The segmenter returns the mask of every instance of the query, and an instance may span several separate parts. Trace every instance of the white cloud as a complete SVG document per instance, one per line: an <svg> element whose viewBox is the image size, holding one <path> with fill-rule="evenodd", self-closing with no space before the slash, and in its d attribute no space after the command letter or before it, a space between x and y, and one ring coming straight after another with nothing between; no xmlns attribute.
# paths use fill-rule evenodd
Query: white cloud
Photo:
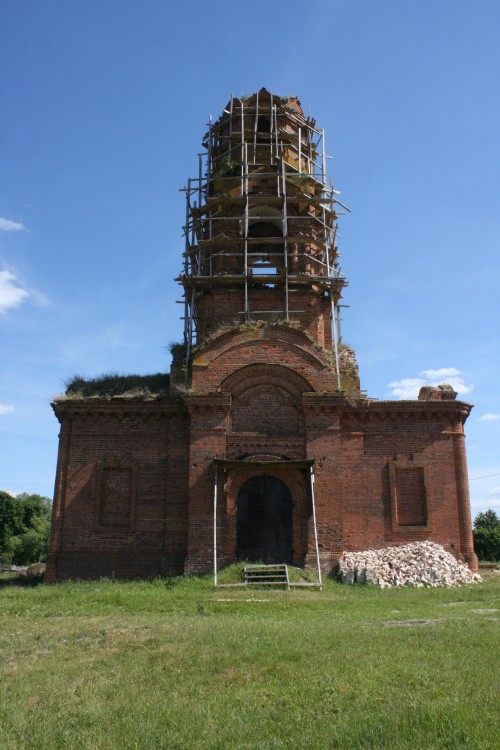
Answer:
<svg viewBox="0 0 500 750"><path fill-rule="evenodd" d="M494 511L498 513L498 509L500 509L500 499L492 498L486 499L479 499L475 501L471 501L471 515L473 520L479 512L484 512L489 509Z"/></svg>
<svg viewBox="0 0 500 750"><path fill-rule="evenodd" d="M14 407L12 405L6 404L1 404L0 402L0 415L2 415L10 413L14 411Z"/></svg>
<svg viewBox="0 0 500 750"><path fill-rule="evenodd" d="M17 278L10 272L6 270L0 272L0 313L4 313L11 308L16 308L20 306L24 300L30 296L30 293L25 289L17 285Z"/></svg>
<svg viewBox="0 0 500 750"><path fill-rule="evenodd" d="M500 486L498 486L488 490L489 494L494 495L499 495L500 493Z"/></svg>
<svg viewBox="0 0 500 750"><path fill-rule="evenodd" d="M28 231L26 227L22 223L13 221L4 217L0 217L0 231L14 232L19 231Z"/></svg>
<svg viewBox="0 0 500 750"><path fill-rule="evenodd" d="M479 417L478 421L492 421L499 420L500 418L500 414L494 413L486 413Z"/></svg>
<svg viewBox="0 0 500 750"><path fill-rule="evenodd" d="M446 368L423 370L417 377L402 379L398 381L394 381L389 384L390 392L389 396L399 399L417 399L420 388L424 385L435 386L445 383L450 384L459 395L464 395L470 393L474 387L472 384L468 385L464 382L463 375L460 370L452 367Z"/></svg>
<svg viewBox="0 0 500 750"><path fill-rule="evenodd" d="M426 370L420 373L420 376L433 380L442 378L447 377L451 377L460 376L460 371L455 368L442 368L438 369L434 369Z"/></svg>

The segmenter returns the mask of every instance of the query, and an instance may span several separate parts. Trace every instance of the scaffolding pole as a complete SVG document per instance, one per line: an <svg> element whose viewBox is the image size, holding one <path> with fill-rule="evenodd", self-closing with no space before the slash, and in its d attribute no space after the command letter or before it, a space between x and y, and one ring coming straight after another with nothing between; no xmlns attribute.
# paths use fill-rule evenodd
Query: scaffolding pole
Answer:
<svg viewBox="0 0 500 750"><path fill-rule="evenodd" d="M316 517L315 500L315 478L313 464L310 467L310 483L311 497L313 520L314 535L316 558L318 575L318 579L321 589L322 587L322 582L321 567L319 553L319 549L317 527Z"/></svg>
<svg viewBox="0 0 500 750"><path fill-rule="evenodd" d="M248 243L249 221L249 207L248 184L248 171L247 148L247 144L245 144L245 159L244 163L245 177L244 194L245 192L245 205L244 228L244 235L245 239L244 244L244 269L243 267L245 281L244 298L245 321L248 322L249 318L248 278Z"/></svg>
<svg viewBox="0 0 500 750"><path fill-rule="evenodd" d="M213 507L213 541L214 563L214 586L217 586L218 582L217 555L217 501L218 479L218 467L216 463L214 465L214 484Z"/></svg>

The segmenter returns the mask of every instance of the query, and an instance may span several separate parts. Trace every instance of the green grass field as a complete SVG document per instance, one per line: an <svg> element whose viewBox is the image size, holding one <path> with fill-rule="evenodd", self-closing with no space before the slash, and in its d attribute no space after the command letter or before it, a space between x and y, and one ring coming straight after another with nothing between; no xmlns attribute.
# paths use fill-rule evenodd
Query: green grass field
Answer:
<svg viewBox="0 0 500 750"><path fill-rule="evenodd" d="M5 750L150 750L300 749L400 749L499 750L499 673L500 575L489 572L483 584L449 589L380 590L373 587L345 587L328 580L324 590L212 589L210 577L126 583L111 581L32 586L0 580L0 749Z"/></svg>

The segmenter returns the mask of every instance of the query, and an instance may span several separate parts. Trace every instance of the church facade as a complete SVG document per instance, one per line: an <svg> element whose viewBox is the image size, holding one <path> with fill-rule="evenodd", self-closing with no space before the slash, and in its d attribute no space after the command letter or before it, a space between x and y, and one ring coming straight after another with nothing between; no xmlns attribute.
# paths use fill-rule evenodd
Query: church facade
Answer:
<svg viewBox="0 0 500 750"><path fill-rule="evenodd" d="M239 559L316 567L330 573L343 551L370 549L428 539L441 544L475 570L466 460L464 425L471 409L447 385L423 388L417 400L387 401L370 399L361 391L355 353L341 341L340 303L347 280L340 270L337 243L337 216L345 208L327 178L323 131L303 111L297 98L280 98L263 89L249 98L230 100L219 120L209 123L197 178L187 181L184 265L179 279L184 291L184 342L174 348L170 378L142 381L143 388L104 390L73 387L52 405L61 425L47 581L105 576L139 578L209 571Z"/></svg>

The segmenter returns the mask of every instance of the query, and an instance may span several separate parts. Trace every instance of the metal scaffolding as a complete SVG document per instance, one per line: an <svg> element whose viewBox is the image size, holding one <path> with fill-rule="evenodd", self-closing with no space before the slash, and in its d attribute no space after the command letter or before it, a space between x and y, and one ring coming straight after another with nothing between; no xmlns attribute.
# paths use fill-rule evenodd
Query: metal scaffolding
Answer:
<svg viewBox="0 0 500 750"><path fill-rule="evenodd" d="M203 298L215 292L236 293L242 301L233 317L240 322L280 319L299 322L302 310L293 308L294 291L310 289L328 299L331 306L331 339L335 355L339 387L338 345L340 341L339 306L342 290L347 282L338 265L337 216L348 208L338 200L339 193L327 181L324 131L317 128L314 119L304 116L297 100L277 97L263 89L248 99L232 98L218 121L209 123L203 143L206 152L199 154L198 177L190 179L185 189L186 205L184 268L179 280L184 288L184 334L188 364L193 345L204 336L198 310ZM255 290L264 288L272 289L273 309L264 309Z"/></svg>

